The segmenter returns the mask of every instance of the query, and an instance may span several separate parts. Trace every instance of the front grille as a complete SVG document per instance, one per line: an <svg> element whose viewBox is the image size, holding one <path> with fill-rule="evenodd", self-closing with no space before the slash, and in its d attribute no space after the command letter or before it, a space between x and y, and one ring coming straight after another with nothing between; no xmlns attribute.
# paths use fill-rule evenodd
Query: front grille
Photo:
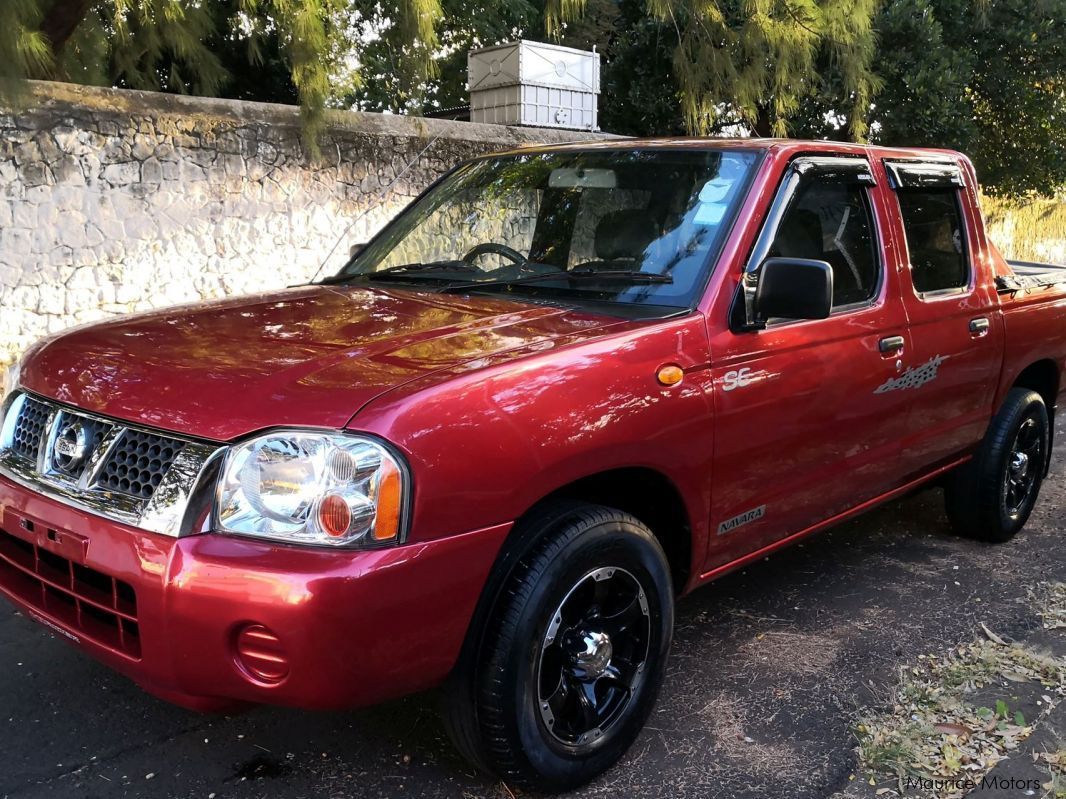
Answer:
<svg viewBox="0 0 1066 799"><path fill-rule="evenodd" d="M168 536L179 536L202 512L209 493L197 490L216 477L224 448L210 443L173 437L165 433L132 426L19 391L5 401L6 410L0 418L0 474L36 492L118 522ZM195 496L198 505L194 511L188 505Z"/></svg>
<svg viewBox="0 0 1066 799"><path fill-rule="evenodd" d="M175 459L184 446L183 442L146 432L127 429L123 432L108 456L97 482L98 486L107 490L120 492L147 500L152 496Z"/></svg>
<svg viewBox="0 0 1066 799"><path fill-rule="evenodd" d="M68 630L134 659L141 657L136 594L129 584L98 571L76 563L0 530L0 586L27 604L56 620Z"/></svg>
<svg viewBox="0 0 1066 799"><path fill-rule="evenodd" d="M11 445L13 451L20 456L32 461L36 461L42 440L45 436L49 413L49 406L43 402L27 397L14 427Z"/></svg>
<svg viewBox="0 0 1066 799"><path fill-rule="evenodd" d="M69 481L90 480L90 489L124 494L140 502L150 500L185 445L184 441L137 429L120 427L117 431L112 423L52 404L27 395L17 412L8 445L12 453L35 465L44 442L56 441L51 451L44 454L45 468ZM82 440L87 442L87 452L72 456L59 450L65 437L73 443ZM47 428L49 419L54 411L53 435ZM103 463L99 464L99 455L105 455ZM100 452L101 447L108 448L106 453Z"/></svg>

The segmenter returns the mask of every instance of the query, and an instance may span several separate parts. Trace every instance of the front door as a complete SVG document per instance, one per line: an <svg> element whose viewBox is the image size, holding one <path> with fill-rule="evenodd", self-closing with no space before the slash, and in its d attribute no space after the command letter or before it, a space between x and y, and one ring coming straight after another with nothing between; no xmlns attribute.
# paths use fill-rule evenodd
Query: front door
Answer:
<svg viewBox="0 0 1066 799"><path fill-rule="evenodd" d="M710 545L706 570L722 565L844 512L901 484L900 441L906 426L907 396L882 388L901 374L910 344L897 273L886 267L886 248L877 231L885 200L865 158L796 159L789 169L745 271L754 274L767 257L792 257L828 261L834 272L834 311L828 319L796 322L771 320L763 330L722 333L712 343L716 435Z"/></svg>

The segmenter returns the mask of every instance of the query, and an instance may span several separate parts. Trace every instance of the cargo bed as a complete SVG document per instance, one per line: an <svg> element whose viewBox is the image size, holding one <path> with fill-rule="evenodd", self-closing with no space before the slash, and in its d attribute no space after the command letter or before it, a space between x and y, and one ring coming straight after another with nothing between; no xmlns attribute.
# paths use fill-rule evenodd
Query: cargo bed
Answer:
<svg viewBox="0 0 1066 799"><path fill-rule="evenodd" d="M1013 272L1013 276L996 276L996 287L1001 291L1017 291L1045 287L1060 284L1066 284L1066 265L1048 264L1024 261L1011 261L1007 261Z"/></svg>

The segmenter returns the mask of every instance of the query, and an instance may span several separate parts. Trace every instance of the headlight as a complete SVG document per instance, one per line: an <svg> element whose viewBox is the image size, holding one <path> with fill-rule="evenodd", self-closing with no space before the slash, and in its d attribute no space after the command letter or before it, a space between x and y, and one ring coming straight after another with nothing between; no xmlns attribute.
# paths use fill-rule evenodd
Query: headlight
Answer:
<svg viewBox="0 0 1066 799"><path fill-rule="evenodd" d="M398 458L376 440L353 434L323 434L304 431L277 431L234 447L228 454L218 494L216 516L220 531L289 542L325 546L366 546L398 542L401 536L408 488L406 473Z"/></svg>
<svg viewBox="0 0 1066 799"><path fill-rule="evenodd" d="M18 387L21 367L21 360L17 360L5 369L3 380L3 396L8 397Z"/></svg>

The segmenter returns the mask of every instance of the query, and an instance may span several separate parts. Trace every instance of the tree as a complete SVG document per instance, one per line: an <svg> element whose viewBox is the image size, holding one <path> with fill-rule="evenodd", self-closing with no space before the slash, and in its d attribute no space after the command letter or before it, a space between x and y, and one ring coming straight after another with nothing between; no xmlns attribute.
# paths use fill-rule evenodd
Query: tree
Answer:
<svg viewBox="0 0 1066 799"><path fill-rule="evenodd" d="M266 57L283 60L289 72L289 86L275 84L282 90L294 89L303 110L306 138L312 145L322 124L323 110L332 91L331 77L345 51L348 17L363 6L390 14L397 36L418 43L423 52L432 52L437 46L436 25L441 17L440 0L402 0L388 7L363 0L155 0L1 0L0 5L0 80L8 87L22 78L70 79L91 83L109 82L134 88L216 95L232 80L236 54L241 52L249 65L262 65ZM429 58L417 59L417 53L408 62L411 69L430 69Z"/></svg>
<svg viewBox="0 0 1066 799"><path fill-rule="evenodd" d="M0 91L11 94L17 84L16 79L23 76L43 73L52 64L52 53L49 42L41 31L42 12L37 0L4 0L0 5Z"/></svg>
<svg viewBox="0 0 1066 799"><path fill-rule="evenodd" d="M600 105L600 125L612 133L637 136L658 135L683 135L686 131L679 86L674 73L673 55L678 45L677 30L645 14L643 0L621 0L618 15L612 22L604 47L604 60L601 72L603 99Z"/></svg>
<svg viewBox="0 0 1066 799"><path fill-rule="evenodd" d="M884 7L875 22L880 41L876 68L885 85L870 108L871 141L886 145L944 147L966 152L974 161L984 190L1000 194L1054 194L1066 183L1066 0L988 0L977 5L967 0L895 0ZM791 122L797 135L818 138L840 138L841 132L833 113L839 92L830 69L822 65L819 88Z"/></svg>
<svg viewBox="0 0 1066 799"><path fill-rule="evenodd" d="M950 147L967 152L973 159L985 188L995 193L1052 193L1066 184L1066 0L992 0L978 9L965 0L902 0L884 11L879 22L883 39L881 70L886 82L872 116L878 128L876 139L882 143Z"/></svg>
<svg viewBox="0 0 1066 799"><path fill-rule="evenodd" d="M341 81L335 95L336 105L366 110L417 113L436 108L448 108L467 103L466 76L468 50L512 40L535 31L543 10L528 0L441 0L443 19L436 48L409 38L383 9L353 19L349 61L358 65L358 81Z"/></svg>
<svg viewBox="0 0 1066 799"><path fill-rule="evenodd" d="M671 60L679 91L685 128L694 133L711 132L723 122L743 121L760 136L787 134L789 119L817 86L817 58L825 53L841 77L840 111L846 114L851 135L860 141L867 133L866 113L880 83L872 68L876 38L872 24L879 0L646 0L647 13L653 18L676 29L677 43ZM546 13L550 29L557 30L583 13L587 0L547 0Z"/></svg>

